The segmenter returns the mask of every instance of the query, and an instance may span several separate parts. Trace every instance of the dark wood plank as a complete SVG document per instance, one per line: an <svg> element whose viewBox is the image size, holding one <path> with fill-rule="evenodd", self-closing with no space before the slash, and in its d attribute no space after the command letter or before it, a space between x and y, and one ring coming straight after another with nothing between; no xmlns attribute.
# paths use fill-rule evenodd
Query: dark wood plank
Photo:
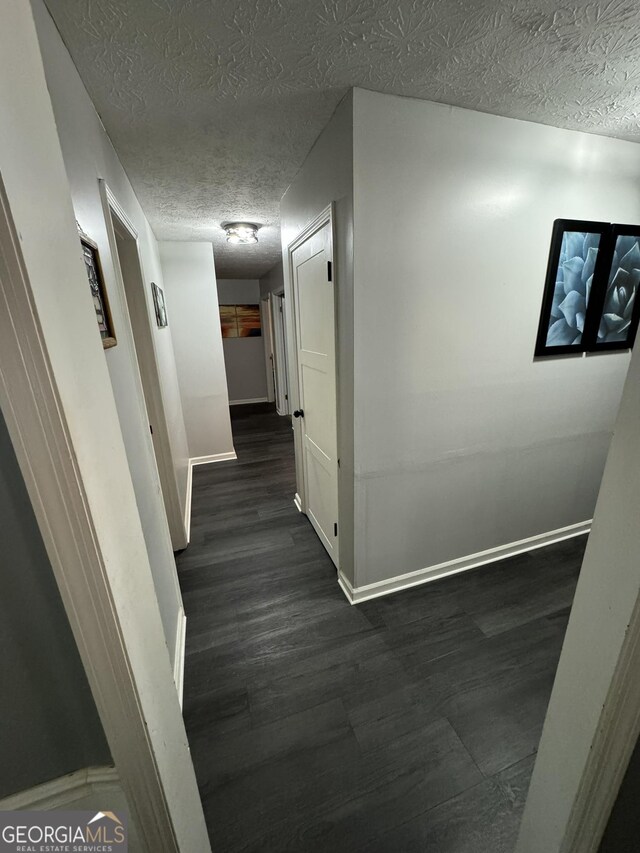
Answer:
<svg viewBox="0 0 640 853"><path fill-rule="evenodd" d="M395 851L406 853L513 853L517 838L522 809L519 803L508 802L494 781L489 779L369 842L363 847L353 848L371 853L391 853Z"/></svg>
<svg viewBox="0 0 640 853"><path fill-rule="evenodd" d="M242 851L428 851L432 853L509 853L513 848L584 547L581 538L351 608L337 586L335 569L307 520L294 507L295 478L291 425L268 405L236 406L231 411L238 460L194 469L192 544L176 559L188 621L184 716L215 853Z"/></svg>

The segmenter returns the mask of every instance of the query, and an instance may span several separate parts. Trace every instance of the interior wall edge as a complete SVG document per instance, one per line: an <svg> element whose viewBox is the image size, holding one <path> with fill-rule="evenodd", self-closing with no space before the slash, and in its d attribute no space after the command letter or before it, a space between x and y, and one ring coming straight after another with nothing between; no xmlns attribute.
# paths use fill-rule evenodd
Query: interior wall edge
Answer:
<svg viewBox="0 0 640 853"><path fill-rule="evenodd" d="M188 547L191 537L191 523L192 501L192 495L193 485L192 481L193 473L193 467L190 461L187 467L187 475L185 499L185 509L184 522L186 537L186 544Z"/></svg>
<svg viewBox="0 0 640 853"><path fill-rule="evenodd" d="M183 607L181 606L177 621L174 666L174 681L176 685L180 707L183 707L184 684L186 653L186 628L187 618Z"/></svg>

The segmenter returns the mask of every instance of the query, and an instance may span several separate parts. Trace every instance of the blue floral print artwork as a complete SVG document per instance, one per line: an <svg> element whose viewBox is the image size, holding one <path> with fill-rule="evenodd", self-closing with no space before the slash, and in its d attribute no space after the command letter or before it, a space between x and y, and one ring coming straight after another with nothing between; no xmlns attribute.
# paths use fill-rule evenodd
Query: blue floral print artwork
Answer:
<svg viewBox="0 0 640 853"><path fill-rule="evenodd" d="M589 233L574 231L566 231L563 235L556 276L556 281L546 340L546 346L581 345L587 310L601 235L597 233ZM628 302L627 289L631 285L624 280L619 281L625 292L618 296L617 306L623 296ZM640 280L640 264L638 264L638 278L635 279L635 288ZM612 320L610 329L618 328ZM640 253L636 242L636 251L640 260ZM627 274L626 265L622 271ZM611 288L615 285L612 279Z"/></svg>
<svg viewBox="0 0 640 853"><path fill-rule="evenodd" d="M633 317L633 310L640 279L640 255L639 238L635 236L618 236L617 238L607 286L604 307L597 335L598 343L625 342L628 336Z"/></svg>
<svg viewBox="0 0 640 853"><path fill-rule="evenodd" d="M535 348L535 357L551 355L628 349L632 347L640 319L640 226L581 220L557 219L554 223L542 305Z"/></svg>

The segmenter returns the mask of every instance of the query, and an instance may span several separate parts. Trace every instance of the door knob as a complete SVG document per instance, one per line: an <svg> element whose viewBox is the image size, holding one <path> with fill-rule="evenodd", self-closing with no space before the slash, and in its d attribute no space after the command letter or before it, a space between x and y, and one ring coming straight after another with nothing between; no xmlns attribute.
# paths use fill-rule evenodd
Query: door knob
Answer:
<svg viewBox="0 0 640 853"><path fill-rule="evenodd" d="M293 413L293 417L297 418L304 417L304 413L303 410L299 409L300 410L295 410Z"/></svg>

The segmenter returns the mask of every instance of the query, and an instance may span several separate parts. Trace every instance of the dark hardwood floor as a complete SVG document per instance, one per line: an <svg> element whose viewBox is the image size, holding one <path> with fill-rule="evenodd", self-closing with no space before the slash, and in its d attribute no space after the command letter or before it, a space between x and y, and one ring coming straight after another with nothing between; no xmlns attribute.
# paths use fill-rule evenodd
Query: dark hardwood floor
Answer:
<svg viewBox="0 0 640 853"><path fill-rule="evenodd" d="M237 851L356 853L512 853L585 544L584 536L352 608L337 585L335 569L306 519L295 510L292 435L288 419L278 417L269 405L233 407L232 415L237 461L194 469L192 542L177 560L188 620L184 714L214 853Z"/></svg>

